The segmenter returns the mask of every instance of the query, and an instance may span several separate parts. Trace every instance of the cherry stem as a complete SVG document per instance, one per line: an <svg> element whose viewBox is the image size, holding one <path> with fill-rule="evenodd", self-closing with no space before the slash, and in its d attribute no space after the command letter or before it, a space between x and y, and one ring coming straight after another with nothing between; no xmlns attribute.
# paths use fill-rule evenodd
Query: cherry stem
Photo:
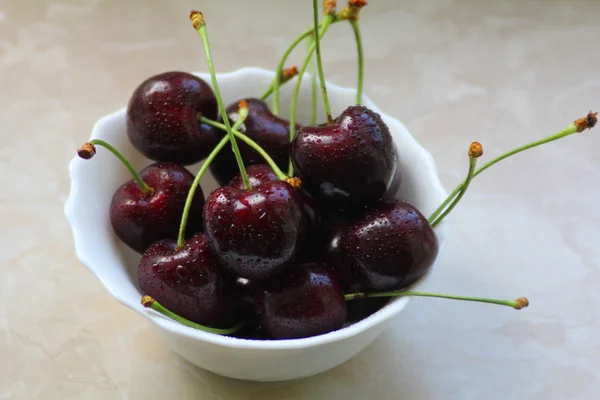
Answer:
<svg viewBox="0 0 600 400"><path fill-rule="evenodd" d="M317 86L317 73L315 69L315 64L312 56L310 61L311 81L311 125L316 125L317 117L317 103L318 99L317 94L318 87ZM311 47L314 43L314 40L312 36L306 39L307 52Z"/></svg>
<svg viewBox="0 0 600 400"><path fill-rule="evenodd" d="M214 149L213 149L204 162L194 180L188 194L182 215L176 248L179 249L183 247L185 242L185 234L187 222L194 196L202 178L212 162L229 141L229 136L224 136ZM239 117L232 129L237 129L244 122L248 115L249 111L247 102L242 100L239 105L239 112L238 110Z"/></svg>
<svg viewBox="0 0 600 400"><path fill-rule="evenodd" d="M429 220L432 228L435 228L438 224L442 222L445 217L453 210L460 201L466 192L474 175L475 170L478 158L483 154L483 150L481 144L477 142L473 142L470 147L468 155L469 155L469 168L467 176L465 180L465 184L463 188L450 205L439 217L434 220Z"/></svg>
<svg viewBox="0 0 600 400"><path fill-rule="evenodd" d="M280 86L290 81L293 77L297 75L298 71L297 67L295 66L282 70L280 73L279 82ZM260 100L264 101L274 92L275 82L272 82L270 86L260 98Z"/></svg>
<svg viewBox="0 0 600 400"><path fill-rule="evenodd" d="M305 31L290 44L283 54L279 62L275 72L276 72L275 77L272 84L273 88L273 99L272 112L275 116L279 114L279 103L280 95L279 90L281 81L281 77L280 73L282 70L287 60L293 51L302 41L315 32L314 28L312 27ZM333 23L341 21L336 14L331 22Z"/></svg>
<svg viewBox="0 0 600 400"><path fill-rule="evenodd" d="M391 291L389 292L367 293L356 293L343 295L346 301L350 300L368 298L393 297L429 297L476 302L500 305L510 307L519 310L528 306L529 302L527 298L523 297L513 300L506 300L485 298L453 295L428 292L408 291Z"/></svg>
<svg viewBox="0 0 600 400"><path fill-rule="evenodd" d="M326 83L324 75L322 60L320 42L320 35L314 35L314 42L316 53L316 61L319 78L322 94L327 122L328 126L333 124L333 120L327 92ZM319 21L318 0L313 0L313 14L314 32L318 32L319 28ZM334 15L328 14L324 18L324 24L330 24L334 17Z"/></svg>
<svg viewBox="0 0 600 400"><path fill-rule="evenodd" d="M304 62L299 71L292 99L290 117L289 132L290 142L292 141L295 135L296 115L300 88L302 83L302 79L317 45L313 43L308 51ZM335 15L331 15L327 14L324 18L321 30L318 35L321 39L323 37L329 27L336 19ZM293 177L293 165L290 157L288 175Z"/></svg>
<svg viewBox="0 0 600 400"><path fill-rule="evenodd" d="M134 169L130 162L114 147L108 143L102 140L98 139L94 139L86 143L79 152L80 157L85 158L91 158L95 154L95 150L94 146L98 145L105 148L115 155L127 168L130 172L133 178L139 186L142 191L145 195L149 195L153 192L152 188L147 185L140 176L138 172ZM83 151L87 152L86 156L84 157ZM89 145L93 146L89 149Z"/></svg>
<svg viewBox="0 0 600 400"><path fill-rule="evenodd" d="M206 26L206 24L202 13L194 10L189 14L195 29L202 39L207 59L214 90L220 113L222 116L226 116L226 110L223 103L216 77ZM231 126L228 118L224 117L225 126L231 143L232 150L235 156L246 191L250 189L249 179L233 132L231 130Z"/></svg>
<svg viewBox="0 0 600 400"><path fill-rule="evenodd" d="M487 169L499 162L511 156L532 148L554 141L558 140L576 133L582 132L586 129L590 129L595 126L597 119L596 117L597 113L590 112L587 116L579 119L570 124L562 130L554 134L536 141L534 141L516 148L495 158L482 166L473 173L471 179L473 179ZM433 222L441 212L445 210L448 205L465 187L468 183L466 178L461 184L459 184L440 206L435 210L428 220Z"/></svg>
<svg viewBox="0 0 600 400"><path fill-rule="evenodd" d="M261 146L253 140L246 135L242 133L236 128L232 128L233 133L236 137L244 142L262 156L272 169L280 180L287 180L288 176L284 173L280 169L275 162ZM200 121L208 125L224 130L226 129L225 125L216 121L207 118L203 116L200 117Z"/></svg>
<svg viewBox="0 0 600 400"><path fill-rule="evenodd" d="M358 20L350 20L350 24L353 30L357 47L358 69L357 75L358 75L356 102L359 106L362 102L362 98L364 77L364 61L363 48L361 34Z"/></svg>
<svg viewBox="0 0 600 400"><path fill-rule="evenodd" d="M283 54L280 60L275 72L275 76L274 80L272 84L273 92L273 97L272 112L275 116L279 114L279 106L281 77L281 73L284 67L285 63L296 46L313 33L314 29L313 28L309 28L298 37L292 43L286 50Z"/></svg>
<svg viewBox="0 0 600 400"><path fill-rule="evenodd" d="M189 327L190 327L207 332L220 335L228 335L236 332L246 325L246 321L243 321L230 328L222 329L209 327L192 322L174 313L166 308L150 296L145 295L142 298L141 302L144 307L153 309L161 314Z"/></svg>

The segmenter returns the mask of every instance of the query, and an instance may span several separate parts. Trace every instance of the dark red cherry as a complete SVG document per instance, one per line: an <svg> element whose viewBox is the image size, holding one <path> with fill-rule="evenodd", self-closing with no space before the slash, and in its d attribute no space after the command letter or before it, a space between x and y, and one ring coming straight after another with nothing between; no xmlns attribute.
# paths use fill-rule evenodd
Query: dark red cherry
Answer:
<svg viewBox="0 0 600 400"><path fill-rule="evenodd" d="M232 286L228 279L229 277L219 264L217 259L213 254L203 234L198 234L187 240L182 248L177 249L177 244L175 240L164 240L156 242L146 250L140 261L138 271L138 281L143 294L151 296L169 310L180 316L197 323L208 326L214 326L228 309L231 300Z"/></svg>
<svg viewBox="0 0 600 400"><path fill-rule="evenodd" d="M301 200L295 189L286 182L278 180L264 183L247 191L228 186L216 189L208 196L204 209L204 225L207 238L214 251L219 257L222 263L238 276L252 280L263 280L282 272L294 258L304 238L306 222Z"/></svg>
<svg viewBox="0 0 600 400"><path fill-rule="evenodd" d="M437 256L439 247L436 234L427 220L413 205L403 202L396 201L381 203L359 218L343 231L339 244L339 250L341 254L341 264L336 265L336 271L340 271L346 280L346 284L354 289L359 288L373 292L401 289L412 285L427 273Z"/></svg>
<svg viewBox="0 0 600 400"><path fill-rule="evenodd" d="M397 167L395 146L388 128L378 114L365 107L358 105L349 107L329 126L323 125L300 128L292 143L291 153L295 169L302 181L304 189L318 199L339 208L351 209L371 204L382 198L391 184Z"/></svg>
<svg viewBox="0 0 600 400"><path fill-rule="evenodd" d="M218 142L220 138L215 128L198 122L199 115L215 120L217 116L217 102L211 87L201 79L189 73L174 71L152 76L139 85L133 93L128 105L127 114L127 134L132 144L143 154L152 160L167 161L187 165L203 160L212 150Z"/></svg>
<svg viewBox="0 0 600 400"><path fill-rule="evenodd" d="M323 218L318 230L315 231L314 240L307 239L308 243L304 246L302 251L298 258L302 260L307 260L311 261L322 260L326 262L333 270L343 289L344 294L363 292L364 288L358 283L360 278L352 275L355 270L345 268L340 247L341 237L344 231L359 215L330 211ZM389 298L360 298L347 302L347 313L346 324L351 324L359 321L371 315L380 309L389 302Z"/></svg>
<svg viewBox="0 0 600 400"><path fill-rule="evenodd" d="M247 98L248 110L248 116L238 130L245 134L261 146L283 171L287 169L289 160L289 121L280 118L272 114L265 102L256 98ZM213 175L222 186L229 184L231 180L239 171L233 154L228 144L219 154L211 164L210 169ZM264 159L253 149L244 143L238 140L238 145L245 165L264 164ZM232 126L239 117L239 100L229 106L226 111Z"/></svg>
<svg viewBox="0 0 600 400"><path fill-rule="evenodd" d="M336 277L328 267L323 264L313 263L296 265L275 279L265 282L255 300L256 312L261 326L273 339L293 339L314 336L340 329L346 320L346 305L341 286Z"/></svg>
<svg viewBox="0 0 600 400"><path fill-rule="evenodd" d="M254 188L259 186L267 182L276 181L280 180L268 164L255 164L247 167L246 170L249 180L250 186ZM239 172L231 181L228 185L237 188L240 190L244 190L244 185L243 180ZM235 164L235 168L237 168L237 164Z"/></svg>
<svg viewBox="0 0 600 400"><path fill-rule="evenodd" d="M117 189L112 198L110 206L110 219L114 232L125 244L139 253L143 253L153 243L162 239L173 239L177 238L185 202L189 191L194 180L194 176L186 169L178 164L162 162L158 162L150 165L140 172L141 179L152 189L151 194L144 194L138 184L133 180L128 181ZM187 237L202 230L202 211L204 203L204 196L200 187L198 188L191 207L186 231Z"/></svg>
<svg viewBox="0 0 600 400"><path fill-rule="evenodd" d="M306 217L307 225L306 238L310 239L320 223L320 215L318 205L315 200L305 191L300 188L296 190L300 197ZM251 187L256 187L270 181L277 181L279 179L268 164L257 164L247 167L246 169ZM244 188L243 180L240 174L237 174L231 181L229 186L230 186L243 190Z"/></svg>

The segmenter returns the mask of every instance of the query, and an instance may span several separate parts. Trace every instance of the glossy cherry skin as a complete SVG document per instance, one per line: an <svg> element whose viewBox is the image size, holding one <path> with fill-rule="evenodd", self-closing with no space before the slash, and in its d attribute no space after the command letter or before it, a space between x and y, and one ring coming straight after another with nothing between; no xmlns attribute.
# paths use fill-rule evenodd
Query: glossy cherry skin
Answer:
<svg viewBox="0 0 600 400"><path fill-rule="evenodd" d="M214 251L219 257L222 263L238 276L252 280L261 280L269 278L283 271L294 258L304 239L306 226L306 222L301 200L294 188L284 181L279 180L267 182L248 191L227 186L216 189L208 196L204 209L204 224L206 235Z"/></svg>
<svg viewBox="0 0 600 400"><path fill-rule="evenodd" d="M268 164L257 164L246 167L246 171L249 179L250 186L254 188L259 186L267 182L276 181L280 180ZM239 173L230 181L229 186L234 187L240 190L244 190L244 186L243 179ZM237 163L234 167L237 168Z"/></svg>
<svg viewBox="0 0 600 400"><path fill-rule="evenodd" d="M381 203L359 218L343 231L339 243L342 263L337 265L336 269L344 277L346 285L354 290L361 289L374 292L401 289L412 285L427 273L437 256L439 248L436 234L427 220L414 206L405 202L393 201Z"/></svg>
<svg viewBox="0 0 600 400"><path fill-rule="evenodd" d="M265 283L262 287L255 300L255 307L259 322L266 333L274 339L293 339L314 336L340 329L346 320L346 303L343 296L342 288L333 272L325 264L312 263L297 265L287 271L279 277Z"/></svg>
<svg viewBox="0 0 600 400"><path fill-rule="evenodd" d="M305 213L307 224L306 238L310 240L314 231L317 229L320 222L320 215L318 205L315 200L305 191L300 188L296 189L302 202L303 208ZM277 181L279 179L268 164L255 164L247 167L246 169L251 187L256 187L270 181ZM231 181L229 185L244 191L244 186L242 178L240 174L237 174Z"/></svg>
<svg viewBox="0 0 600 400"><path fill-rule="evenodd" d="M248 110L248 116L238 130L245 134L261 146L283 171L287 169L289 160L289 121L280 118L272 114L265 102L256 98L247 98ZM233 154L228 144L219 154L211 164L210 169L213 175L222 186L226 186L239 171ZM264 164L264 158L249 146L238 139L237 143L245 165ZM227 115L232 125L239 119L239 101L230 105L226 110Z"/></svg>
<svg viewBox="0 0 600 400"><path fill-rule="evenodd" d="M166 308L174 313L191 321L208 326L214 326L228 309L233 287L228 280L228 276L219 264L203 234L198 234L187 240L182 248L177 249L177 244L175 240L166 240L158 241L148 248L141 258L138 269L138 281L143 294L151 296Z"/></svg>
<svg viewBox="0 0 600 400"><path fill-rule="evenodd" d="M145 183L152 188L152 193L147 195L143 193L138 184L133 180L128 181L118 188L112 198L109 212L111 224L116 235L129 247L141 254L156 241L163 239L177 239L179 228L186 199L195 177L186 169L178 164L162 162L158 162L150 165L140 172L140 176ZM202 230L202 211L204 203L204 196L200 187L198 188L191 206L186 232L187 237Z"/></svg>
<svg viewBox="0 0 600 400"><path fill-rule="evenodd" d="M185 165L191 164L203 160L212 150L220 138L215 128L199 122L198 117L203 116L214 120L217 116L217 105L216 98L210 86L201 79L189 73L174 71L153 76L141 83L132 94L127 109L127 133L131 142L142 154L153 160L174 162Z"/></svg>
<svg viewBox="0 0 600 400"><path fill-rule="evenodd" d="M329 126L323 125L300 128L292 143L291 154L295 169L303 183L303 187L312 195L331 206L344 209L353 209L371 204L382 198L391 184L397 165L396 152L393 140L388 128L378 114L365 107L358 105L349 107Z"/></svg>
<svg viewBox="0 0 600 400"><path fill-rule="evenodd" d="M317 256L331 266L343 287L344 294L363 292L363 288L359 283L361 280L352 275L353 269L347 269L342 258L341 237L345 229L349 227L361 215L350 214L338 212L332 212L325 217L320 230L321 252ZM380 309L389 302L389 298L360 298L347 302L347 313L346 324L351 324L366 318Z"/></svg>

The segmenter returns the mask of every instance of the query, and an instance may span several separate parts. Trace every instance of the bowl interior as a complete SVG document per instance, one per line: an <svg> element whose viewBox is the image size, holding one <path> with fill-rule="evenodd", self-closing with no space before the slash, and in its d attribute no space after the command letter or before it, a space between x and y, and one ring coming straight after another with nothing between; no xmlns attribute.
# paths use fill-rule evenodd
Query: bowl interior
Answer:
<svg viewBox="0 0 600 400"><path fill-rule="evenodd" d="M77 256L116 299L128 307L138 312L168 331L230 347L277 348L293 348L316 345L354 335L374 325L382 323L396 314L407 304L408 298L397 298L371 316L350 326L331 333L304 339L269 341L259 341L224 337L189 328L164 317L140 304L141 294L137 285L136 271L140 256L122 244L113 233L108 214L110 201L115 190L130 177L127 171L113 155L106 151L99 151L92 161L86 161L76 157L70 162L71 190L65 209L66 215L72 228ZM395 196L414 205L426 216L432 213L447 195L439 180L433 158L410 134L402 123L384 113L364 95L363 104L381 115L392 133L399 154L402 182ZM273 79L274 72L255 68L245 68L229 73L221 74L217 77L225 106L241 98L260 97ZM133 148L126 135L125 108L100 119L93 128L91 137L106 140L120 150L138 170L152 163ZM356 89L344 88L327 83L333 116L338 115L349 105L355 104ZM311 97L310 77L304 76L298 104L297 121L301 124L310 122ZM281 116L289 117L293 89L296 79L281 87ZM211 176L205 176L201 185L205 196L218 186ZM440 244L440 252L445 242L445 227L442 223L436 230ZM207 73L196 74L210 84L211 80ZM187 168L194 174L198 171L200 163ZM318 121L324 120L324 114L321 106L318 111Z"/></svg>

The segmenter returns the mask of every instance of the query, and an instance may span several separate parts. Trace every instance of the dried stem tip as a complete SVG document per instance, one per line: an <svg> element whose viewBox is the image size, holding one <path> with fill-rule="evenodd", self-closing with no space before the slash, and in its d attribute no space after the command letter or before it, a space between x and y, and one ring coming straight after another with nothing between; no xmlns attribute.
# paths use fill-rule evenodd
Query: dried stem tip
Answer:
<svg viewBox="0 0 600 400"><path fill-rule="evenodd" d="M91 143L87 142L88 143L83 144L79 150L78 148L78 156L82 158L83 159L90 159L96 154L96 150L95 146Z"/></svg>
<svg viewBox="0 0 600 400"><path fill-rule="evenodd" d="M247 101L245 100L240 100L238 103L239 110L240 109L247 109L248 107Z"/></svg>
<svg viewBox="0 0 600 400"><path fill-rule="evenodd" d="M205 21L203 15L200 11L194 10L193 9L190 13L190 19L192 22L194 28L197 29L200 25L204 25Z"/></svg>
<svg viewBox="0 0 600 400"><path fill-rule="evenodd" d="M481 157L483 153L483 149L481 144L478 142L472 142L470 146L468 154L469 158L477 158Z"/></svg>
<svg viewBox="0 0 600 400"><path fill-rule="evenodd" d="M350 20L358 20L360 11L362 7L368 5L367 1L363 0L348 0L347 5L340 11L339 16L341 19Z"/></svg>
<svg viewBox="0 0 600 400"><path fill-rule="evenodd" d="M516 299L516 304L514 308L518 310L525 308L529 306L529 301L527 298L523 297Z"/></svg>
<svg viewBox="0 0 600 400"><path fill-rule="evenodd" d="M297 189L301 187L302 183L301 179L297 177L291 177L286 179L286 182L292 186L293 188Z"/></svg>
<svg viewBox="0 0 600 400"><path fill-rule="evenodd" d="M148 308L152 306L152 305L155 301L151 296L145 295L144 295L141 300L141 304L145 307Z"/></svg>
<svg viewBox="0 0 600 400"><path fill-rule="evenodd" d="M596 125L597 121L597 114L599 113L593 113L590 111L587 116L576 120L574 123L577 128L577 132L582 132L586 129L590 129Z"/></svg>
<svg viewBox="0 0 600 400"><path fill-rule="evenodd" d="M281 71L281 77L280 79L282 83L288 81L292 78L298 74L298 70L297 66L292 66Z"/></svg>
<svg viewBox="0 0 600 400"><path fill-rule="evenodd" d="M324 14L327 15L335 15L337 6L336 5L336 0L325 0L324 3Z"/></svg>

